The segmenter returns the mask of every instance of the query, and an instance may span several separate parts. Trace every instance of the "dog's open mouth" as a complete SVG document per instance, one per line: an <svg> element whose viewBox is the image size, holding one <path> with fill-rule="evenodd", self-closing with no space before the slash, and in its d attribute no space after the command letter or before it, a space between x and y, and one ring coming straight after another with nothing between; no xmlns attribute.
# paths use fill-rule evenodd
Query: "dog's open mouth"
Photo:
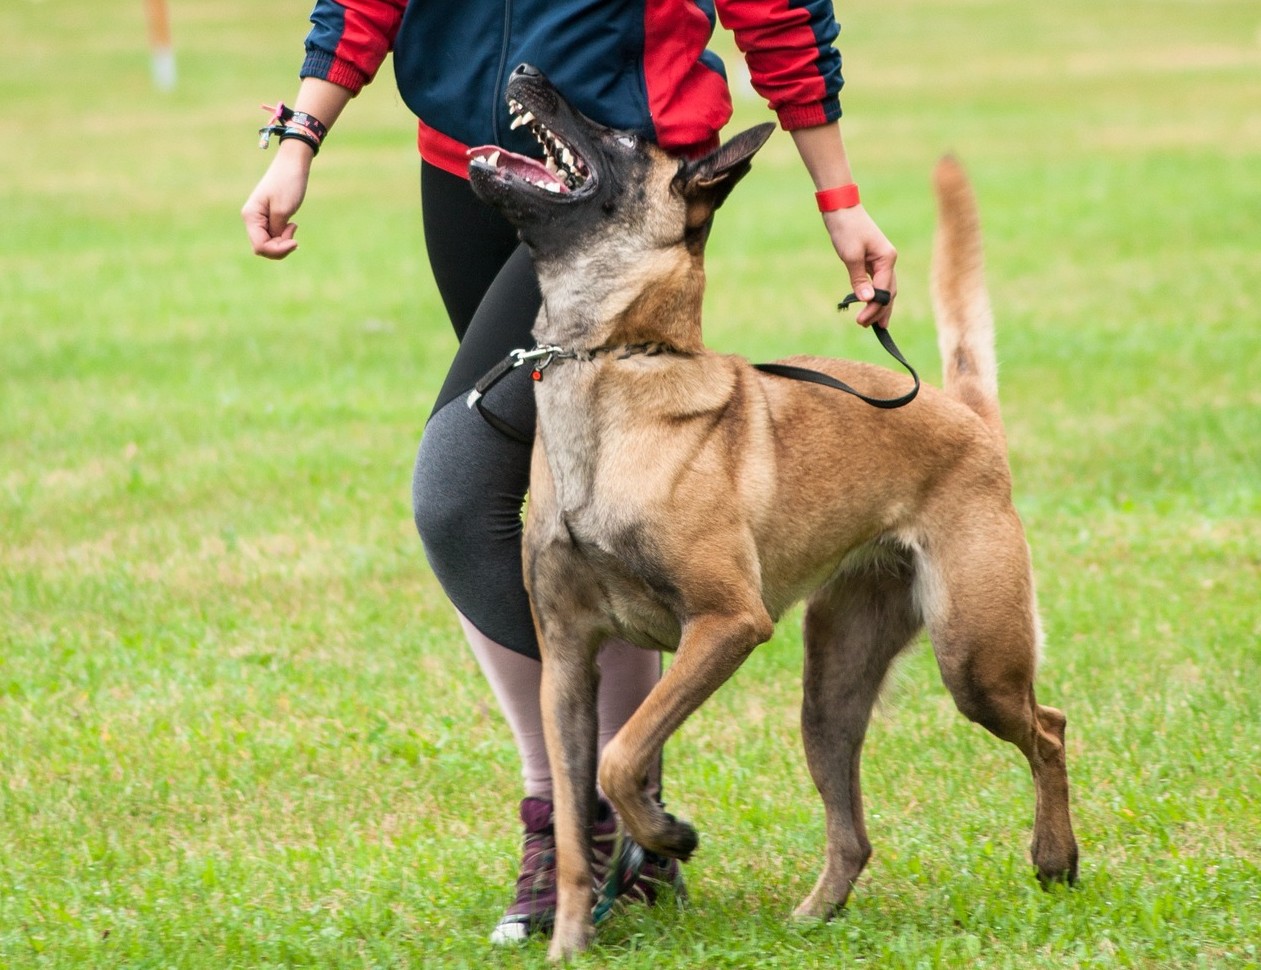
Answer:
<svg viewBox="0 0 1261 970"><path fill-rule="evenodd" d="M495 177L505 180L515 180L557 196L574 194L593 182L592 174L587 164L574 147L536 118L532 111L515 98L510 98L508 104L513 116L512 129L527 125L543 150L545 156L541 161L494 146L482 146L467 151L472 165L488 169Z"/></svg>

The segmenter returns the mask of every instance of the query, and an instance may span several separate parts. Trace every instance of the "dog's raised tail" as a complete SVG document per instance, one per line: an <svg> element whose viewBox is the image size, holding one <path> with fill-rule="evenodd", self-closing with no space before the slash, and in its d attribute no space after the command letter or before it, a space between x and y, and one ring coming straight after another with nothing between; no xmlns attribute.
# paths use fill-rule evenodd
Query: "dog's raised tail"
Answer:
<svg viewBox="0 0 1261 970"><path fill-rule="evenodd" d="M947 392L974 410L1000 436L1003 432L999 405L993 317L985 281L979 213L975 195L962 165L951 155L940 159L934 171L934 187L939 208L931 271L931 290L943 370L943 383Z"/></svg>

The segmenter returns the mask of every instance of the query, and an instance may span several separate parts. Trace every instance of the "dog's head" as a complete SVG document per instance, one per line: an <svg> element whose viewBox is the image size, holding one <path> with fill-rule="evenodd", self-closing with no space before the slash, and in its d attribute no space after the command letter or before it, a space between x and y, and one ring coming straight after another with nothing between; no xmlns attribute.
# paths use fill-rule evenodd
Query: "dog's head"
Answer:
<svg viewBox="0 0 1261 970"><path fill-rule="evenodd" d="M541 269L587 265L614 257L621 266L647 253L684 244L698 255L702 250L714 212L750 166L750 160L775 128L770 122L736 136L706 157L693 160L676 159L639 135L599 125L573 108L538 70L523 64L511 75L505 94L516 126L527 125L545 150L543 163L490 145L470 150L470 184L478 196L501 211L518 230Z"/></svg>

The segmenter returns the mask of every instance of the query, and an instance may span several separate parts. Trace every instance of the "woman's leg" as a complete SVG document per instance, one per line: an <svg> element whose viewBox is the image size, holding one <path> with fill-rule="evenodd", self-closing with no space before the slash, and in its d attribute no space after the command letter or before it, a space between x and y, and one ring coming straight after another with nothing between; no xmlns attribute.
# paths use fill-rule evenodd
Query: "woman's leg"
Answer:
<svg viewBox="0 0 1261 970"><path fill-rule="evenodd" d="M512 730L522 762L525 796L550 801L552 797L552 780L544 743L539 694L541 683L541 663L493 642L478 630L463 614L458 614L466 637ZM598 659L601 672L599 750L603 749L638 706L659 678L660 656L647 655L654 663L644 663L645 652L624 641L612 640L601 649ZM649 781L651 795L660 794L660 778L658 772Z"/></svg>
<svg viewBox="0 0 1261 970"><path fill-rule="evenodd" d="M426 239L435 276L461 342L421 441L413 484L416 523L434 573L460 613L476 655L511 726L521 755L528 794L550 793L550 775L543 777L539 767L546 764L537 694L541 666L521 566L521 508L528 485L530 446L503 435L465 405L464 396L476 381L513 348L533 346L530 334L541 301L529 253L515 243L515 232L500 217L477 200L465 181L424 165L422 186ZM601 652L600 730L602 743L615 733L659 678L660 657L623 643L612 643ZM483 402L498 418L529 436L534 428L533 385L523 367L492 387ZM485 233L489 242L480 250L470 232ZM484 287L474 306L476 284Z"/></svg>
<svg viewBox="0 0 1261 970"><path fill-rule="evenodd" d="M456 607L467 638L512 731L522 764L525 793L519 812L525 829L525 846L515 898L491 935L494 942L514 942L549 926L555 904L554 843L551 828L551 776L544 743L540 702L541 665L521 567L521 510L528 483L531 446L504 435L464 403L469 388L512 349L533 345L530 334L541 300L529 255L498 216L479 203L463 181L424 165L421 175L426 240L436 280L460 342L421 442L412 486L416 524L435 575ZM607 644L598 657L602 673L598 704L601 747L621 726L660 677L660 657L621 641ZM655 901L657 883L679 885L677 864L646 864L637 880L624 872L634 856L618 851L616 818L605 808L593 829L593 851L598 868L618 872L615 883L635 899ZM532 383L523 367L492 387L481 403L501 421L532 438L535 418Z"/></svg>

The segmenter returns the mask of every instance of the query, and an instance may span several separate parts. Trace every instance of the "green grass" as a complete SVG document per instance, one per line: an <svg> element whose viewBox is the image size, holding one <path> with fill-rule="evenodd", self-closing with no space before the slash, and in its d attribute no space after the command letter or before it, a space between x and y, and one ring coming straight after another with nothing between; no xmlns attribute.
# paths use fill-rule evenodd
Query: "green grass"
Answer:
<svg viewBox="0 0 1261 970"><path fill-rule="evenodd" d="M250 256L236 213L267 160L254 146L258 102L291 95L309 0L273 4L196 0L173 4L181 83L171 96L150 89L141 7L66 0L6 2L0 195L0 966L29 968L529 967L543 964L542 945L502 955L483 942L515 875L517 768L508 735L422 557L409 516L409 475L415 445L453 345L421 251L412 124L385 76L351 108L319 159L294 258L274 265ZM1039 696L1067 711L1082 878L1076 891L1040 892L1026 862L1033 791L1019 756L955 714L924 650L902 664L867 744L865 789L875 856L844 918L804 932L784 920L814 879L822 845L821 815L796 738L800 638L790 622L674 740L667 752L670 804L702 829L687 911L634 912L606 924L586 965L617 967L1251 966L1261 962L1261 701L1261 262L1261 15L1250 0L1043 4L893 0L845 8L846 134L867 203L901 251L898 342L929 375L937 371L925 280L933 215L927 175L938 153L954 149L969 166L981 198L1017 495L1034 550L1048 643ZM719 218L709 261L709 342L762 360L800 350L881 359L873 341L831 310L848 287L812 212L808 180L779 134ZM766 117L752 98L738 105L741 124Z"/></svg>

